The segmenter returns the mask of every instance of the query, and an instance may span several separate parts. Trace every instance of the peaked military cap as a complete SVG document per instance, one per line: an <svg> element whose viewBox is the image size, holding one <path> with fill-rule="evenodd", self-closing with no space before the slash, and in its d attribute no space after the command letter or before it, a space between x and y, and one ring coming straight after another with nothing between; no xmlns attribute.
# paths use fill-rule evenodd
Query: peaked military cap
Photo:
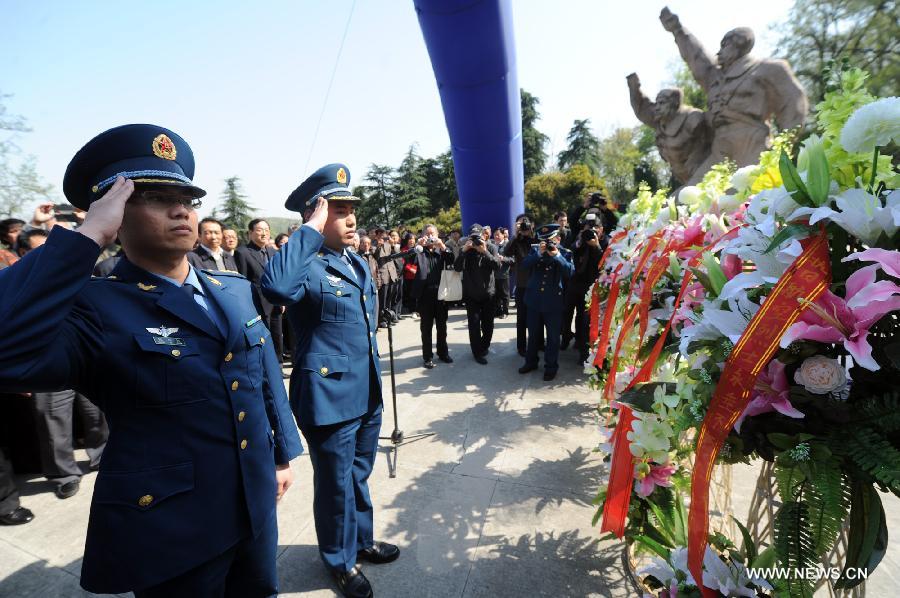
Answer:
<svg viewBox="0 0 900 598"><path fill-rule="evenodd" d="M177 186L185 188L198 198L207 194L204 190L197 187L192 182L195 166L192 150L183 138L170 130L156 125L144 124L129 124L110 129L96 136L77 152L69 164L64 177L63 188L66 198L76 207L87 210L92 202L102 196L119 176L144 184Z"/></svg>
<svg viewBox="0 0 900 598"><path fill-rule="evenodd" d="M538 235L538 239L542 241L547 241L551 240L559 235L559 225L554 223L541 226L537 231Z"/></svg>
<svg viewBox="0 0 900 598"><path fill-rule="evenodd" d="M349 170L345 165L338 163L332 163L318 169L298 186L289 196L284 206L289 210L301 213L308 208L314 207L319 197L345 201L359 201L359 198L352 195L349 190L350 175Z"/></svg>

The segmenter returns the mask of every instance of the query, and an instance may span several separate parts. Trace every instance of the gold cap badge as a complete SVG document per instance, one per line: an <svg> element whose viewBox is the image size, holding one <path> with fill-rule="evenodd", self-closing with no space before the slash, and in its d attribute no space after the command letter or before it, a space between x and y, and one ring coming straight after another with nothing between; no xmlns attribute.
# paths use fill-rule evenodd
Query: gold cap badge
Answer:
<svg viewBox="0 0 900 598"><path fill-rule="evenodd" d="M177 151L174 144L168 136L164 134L160 134L152 141L152 149L155 156L168 160L175 160L177 155Z"/></svg>
<svg viewBox="0 0 900 598"><path fill-rule="evenodd" d="M336 174L336 179L338 183L343 184L347 184L347 174L345 168L339 168Z"/></svg>

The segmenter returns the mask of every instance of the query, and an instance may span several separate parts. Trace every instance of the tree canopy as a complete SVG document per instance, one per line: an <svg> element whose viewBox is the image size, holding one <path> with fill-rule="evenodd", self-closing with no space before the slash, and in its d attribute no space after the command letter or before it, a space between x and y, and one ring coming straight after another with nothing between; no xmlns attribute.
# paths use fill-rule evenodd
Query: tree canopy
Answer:
<svg viewBox="0 0 900 598"><path fill-rule="evenodd" d="M576 119L567 136L568 147L558 154L558 166L560 170L566 170L577 164L583 164L594 174L599 174L599 159L600 141L591 131L589 119Z"/></svg>
<svg viewBox="0 0 900 598"><path fill-rule="evenodd" d="M225 187L221 194L221 204L213 210L213 216L222 222L226 227L235 229L241 238L245 238L248 224L253 218L255 209L249 203L243 190L239 176L233 176L225 179Z"/></svg>
<svg viewBox="0 0 900 598"><path fill-rule="evenodd" d="M537 107L541 100L523 89L520 90L521 98L522 136L524 167L524 176L526 181L544 170L547 156L544 150L544 146L548 140L547 136L539 131L535 126L536 121L540 118Z"/></svg>

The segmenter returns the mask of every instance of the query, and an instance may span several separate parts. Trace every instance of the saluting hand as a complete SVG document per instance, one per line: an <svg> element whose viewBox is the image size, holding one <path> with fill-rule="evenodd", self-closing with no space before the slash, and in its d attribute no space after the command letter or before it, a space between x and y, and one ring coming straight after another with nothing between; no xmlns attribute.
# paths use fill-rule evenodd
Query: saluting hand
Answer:
<svg viewBox="0 0 900 598"><path fill-rule="evenodd" d="M318 198L314 211L307 222L308 225L316 229L319 233L323 233L328 215L328 202L323 196Z"/></svg>
<svg viewBox="0 0 900 598"><path fill-rule="evenodd" d="M123 219L125 204L134 191L134 181L119 176L110 189L99 199L92 203L85 217L83 225L76 230L82 234L94 240L100 247L104 247L114 242Z"/></svg>

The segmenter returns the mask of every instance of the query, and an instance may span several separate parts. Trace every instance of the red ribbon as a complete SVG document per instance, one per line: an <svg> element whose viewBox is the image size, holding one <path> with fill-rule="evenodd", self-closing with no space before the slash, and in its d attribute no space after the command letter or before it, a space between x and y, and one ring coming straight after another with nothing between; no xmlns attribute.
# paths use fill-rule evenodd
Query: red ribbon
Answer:
<svg viewBox="0 0 900 598"><path fill-rule="evenodd" d="M601 528L603 532L609 531L621 538L624 534L624 530L630 503L633 484L633 461L630 451L630 442L627 438L627 433L631 428L634 417L632 410L624 404L620 409L619 420L613 434L613 451L610 469L610 475ZM649 381L654 367L662 351L681 302L693 277L690 268L697 265L704 253L712 249L719 243L732 237L740 227L735 227L709 245L701 249L689 262L683 276L680 289L673 305L673 311L647 359L626 387L626 392L638 384ZM668 263L668 251L681 252L685 247L669 245L654 265L660 264L662 268L658 275L651 271L644 282L647 286L652 274L655 278L650 285L643 288L649 302L648 288L652 289ZM611 392L608 384L604 392ZM609 375L614 379L613 370Z"/></svg>
<svg viewBox="0 0 900 598"><path fill-rule="evenodd" d="M618 297L619 291L619 286L617 282L618 276L623 264L619 264L612 273L609 286L610 290L606 303L602 325L600 329L598 347L594 362L594 366L602 367L609 345L609 335L612 318Z"/></svg>
<svg viewBox="0 0 900 598"><path fill-rule="evenodd" d="M688 522L688 565L705 598L714 598L718 594L702 586L702 563L708 536L708 511L709 487L713 468L721 447L737 419L747 406L752 389L760 372L776 353L781 338L789 326L794 323L808 304L800 299L812 302L830 285L831 277L827 238L823 230L815 237L806 240L804 251L785 272L751 321L727 360L699 433L692 476L690 508Z"/></svg>
<svg viewBox="0 0 900 598"><path fill-rule="evenodd" d="M593 345L597 338L599 329L599 287L594 284L591 294L591 301L589 311L589 344Z"/></svg>

